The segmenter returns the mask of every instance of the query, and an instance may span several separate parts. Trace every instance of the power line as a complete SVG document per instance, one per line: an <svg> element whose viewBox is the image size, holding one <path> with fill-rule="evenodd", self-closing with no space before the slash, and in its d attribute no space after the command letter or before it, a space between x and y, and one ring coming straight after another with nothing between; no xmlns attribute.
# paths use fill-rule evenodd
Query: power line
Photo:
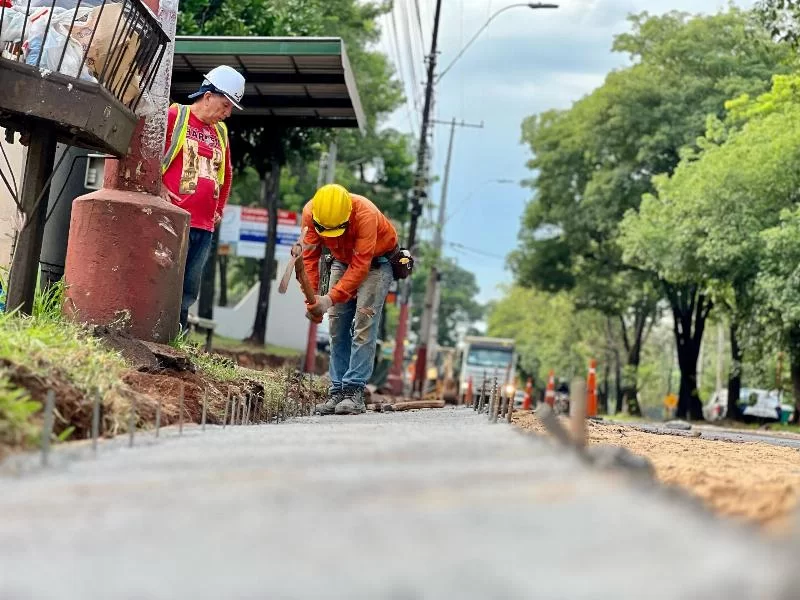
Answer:
<svg viewBox="0 0 800 600"><path fill-rule="evenodd" d="M447 242L447 245L453 248L475 254L479 256L505 261L507 257L496 254L491 253L483 250L472 248L456 242Z"/></svg>
<svg viewBox="0 0 800 600"><path fill-rule="evenodd" d="M400 56L396 25L393 15L384 15L387 39L388 53L390 60L394 63L398 77L403 88L403 94L405 97L405 108L411 132L417 138L419 130L419 111L414 109L411 105L410 100L413 97L408 94L408 87L402 62Z"/></svg>
<svg viewBox="0 0 800 600"><path fill-rule="evenodd" d="M401 13L400 18L402 21L405 37L405 48L407 57L409 61L409 66L412 77L412 85L415 86L421 82L417 70L417 64L424 64L424 49L419 50L412 34L413 24L409 13L408 6L402 3L397 3L398 9ZM417 106L415 97L415 107Z"/></svg>

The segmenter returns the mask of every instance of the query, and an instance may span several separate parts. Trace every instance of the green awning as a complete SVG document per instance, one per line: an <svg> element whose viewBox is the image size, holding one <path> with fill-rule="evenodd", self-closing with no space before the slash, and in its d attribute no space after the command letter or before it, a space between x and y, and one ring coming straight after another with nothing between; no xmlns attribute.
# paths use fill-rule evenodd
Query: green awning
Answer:
<svg viewBox="0 0 800 600"><path fill-rule="evenodd" d="M305 38L178 36L175 45L171 90L173 101L187 102L186 97L197 89L202 82L204 73L221 64L226 64L239 70L246 78L246 91L241 103L244 109L242 116L258 116L290 126L334 128L335 127L364 128L365 120L353 74L348 61L343 41L338 38Z"/></svg>

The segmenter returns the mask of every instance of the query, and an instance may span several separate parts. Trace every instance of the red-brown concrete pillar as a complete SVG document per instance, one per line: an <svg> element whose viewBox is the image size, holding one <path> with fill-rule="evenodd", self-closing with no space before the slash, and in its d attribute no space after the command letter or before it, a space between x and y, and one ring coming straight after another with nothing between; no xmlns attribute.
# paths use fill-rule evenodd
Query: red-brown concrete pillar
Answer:
<svg viewBox="0 0 800 600"><path fill-rule="evenodd" d="M73 205L65 269L67 288L64 313L75 320L95 324L121 323L136 338L166 343L179 332L179 314L189 226L189 214L161 198L160 160L163 153L177 16L176 0L144 0L157 15L171 41L150 92L157 109L152 115L139 121L127 154L123 159L106 161L103 189L76 199Z"/></svg>

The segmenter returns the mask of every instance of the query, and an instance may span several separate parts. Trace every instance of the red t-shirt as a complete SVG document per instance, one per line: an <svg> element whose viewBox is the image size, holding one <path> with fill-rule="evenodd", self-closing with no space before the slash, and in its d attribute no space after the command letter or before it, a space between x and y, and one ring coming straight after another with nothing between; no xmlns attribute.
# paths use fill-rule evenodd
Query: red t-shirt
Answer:
<svg viewBox="0 0 800 600"><path fill-rule="evenodd" d="M215 213L221 215L230 193L232 169L230 155L230 144L226 148L224 157L215 127L202 122L190 111L186 140L183 147L163 176L163 183L169 191L181 198L180 202L172 198L174 204L189 212L191 216L190 227L211 231L215 228L214 218ZM165 153L171 142L172 134L178 111L176 106L169 108ZM225 178L222 186L218 185L217 174L220 163L225 160Z"/></svg>

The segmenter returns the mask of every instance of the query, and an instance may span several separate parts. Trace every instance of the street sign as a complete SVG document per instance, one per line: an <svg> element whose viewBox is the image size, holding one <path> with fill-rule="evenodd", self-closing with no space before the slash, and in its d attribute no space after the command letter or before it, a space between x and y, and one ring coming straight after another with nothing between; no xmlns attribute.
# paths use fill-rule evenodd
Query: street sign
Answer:
<svg viewBox="0 0 800 600"><path fill-rule="evenodd" d="M268 215L267 210L263 208L228 205L224 211L222 223L220 229L220 243L228 246L232 255L262 259L265 255L267 237ZM276 235L276 256L289 256L291 247L297 242L300 236L300 230L298 213L280 209L278 213L278 221Z"/></svg>

